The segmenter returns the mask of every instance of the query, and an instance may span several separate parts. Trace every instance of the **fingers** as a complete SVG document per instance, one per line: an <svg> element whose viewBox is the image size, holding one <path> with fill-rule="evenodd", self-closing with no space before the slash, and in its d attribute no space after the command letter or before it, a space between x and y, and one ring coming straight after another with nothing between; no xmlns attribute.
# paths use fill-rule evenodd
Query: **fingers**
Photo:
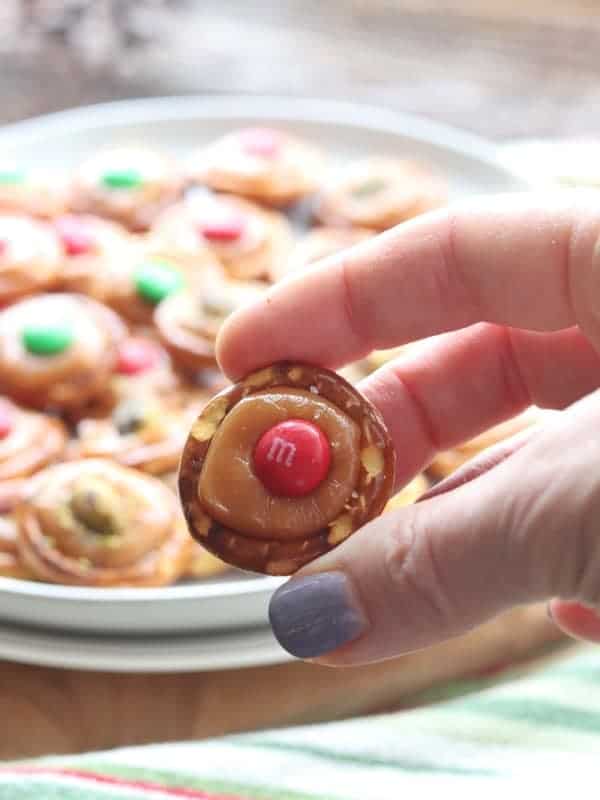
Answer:
<svg viewBox="0 0 600 800"><path fill-rule="evenodd" d="M588 198L576 205L570 194L562 193L553 199L534 195L506 195L423 216L364 243L274 287L265 298L233 315L218 339L218 356L223 369L233 379L255 368L282 359L296 359L333 367L353 361L371 350L406 343L482 321L539 331L555 331L578 324L600 348L600 202Z"/></svg>
<svg viewBox="0 0 600 800"><path fill-rule="evenodd" d="M427 340L361 383L360 389L381 411L393 439L397 456L397 485L403 485L430 462L436 452L450 448L480 433L491 426L516 414L533 403L543 407L563 408L600 386L600 355L577 328L545 335L482 324L461 331Z"/></svg>
<svg viewBox="0 0 600 800"><path fill-rule="evenodd" d="M420 496L417 502L423 502L452 491L472 481L496 467L528 442L540 432L538 426L532 426L505 440L486 449L458 468L447 477L436 483Z"/></svg>
<svg viewBox="0 0 600 800"><path fill-rule="evenodd" d="M574 405L489 472L455 490L379 518L335 550L307 567L276 593L270 607L274 630L283 646L294 653L330 664L357 664L402 654L463 632L511 606L555 597L595 606L600 605L600 537L598 533L600 514L600 391Z"/></svg>

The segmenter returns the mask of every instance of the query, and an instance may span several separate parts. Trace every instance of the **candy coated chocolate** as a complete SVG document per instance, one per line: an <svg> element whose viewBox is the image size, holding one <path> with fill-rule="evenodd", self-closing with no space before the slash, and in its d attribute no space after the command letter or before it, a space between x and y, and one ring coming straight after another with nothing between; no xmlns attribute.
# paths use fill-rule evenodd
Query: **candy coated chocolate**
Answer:
<svg viewBox="0 0 600 800"><path fill-rule="evenodd" d="M25 327L22 333L23 344L28 352L34 355L43 356L51 356L60 354L67 350L73 342L74 338L73 333L69 326L65 324L55 323L43 324L31 324Z"/></svg>
<svg viewBox="0 0 600 800"><path fill-rule="evenodd" d="M209 241L224 242L237 241L243 234L246 227L246 221L245 217L234 209L223 208L218 210L214 213L207 214L205 218L200 218L197 223L198 229L203 237Z"/></svg>
<svg viewBox="0 0 600 800"><path fill-rule="evenodd" d="M94 238L89 226L74 216L64 216L56 220L54 224L66 254L70 256L82 255L90 252L94 246Z"/></svg>
<svg viewBox="0 0 600 800"><path fill-rule="evenodd" d="M307 495L319 486L327 475L331 460L331 448L323 431L316 425L305 420L292 419L278 424L266 431L259 440L254 451L254 469L260 480L271 493L277 496L294 497Z"/></svg>
<svg viewBox="0 0 600 800"><path fill-rule="evenodd" d="M110 189L133 189L142 185L143 180L140 174L137 170L132 169L130 170L117 170L105 172L101 179L104 186Z"/></svg>
<svg viewBox="0 0 600 800"><path fill-rule="evenodd" d="M118 351L116 369L119 374L126 375L136 375L151 369L159 363L160 357L160 350L151 342L143 339L135 338L130 338L121 343Z"/></svg>
<svg viewBox="0 0 600 800"><path fill-rule="evenodd" d="M183 286L183 278L181 274L167 263L150 261L141 265L135 270L134 279L137 292L142 298L154 306Z"/></svg>

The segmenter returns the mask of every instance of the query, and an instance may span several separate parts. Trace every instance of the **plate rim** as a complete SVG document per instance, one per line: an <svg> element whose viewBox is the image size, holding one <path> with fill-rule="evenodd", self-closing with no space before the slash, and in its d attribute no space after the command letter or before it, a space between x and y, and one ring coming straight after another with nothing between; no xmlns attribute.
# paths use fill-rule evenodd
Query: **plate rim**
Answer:
<svg viewBox="0 0 600 800"><path fill-rule="evenodd" d="M81 635L0 622L0 658L17 663L52 668L91 671L108 671L112 673L176 673L205 672L284 664L293 661L293 657L280 646L268 626L244 629L177 636L114 637L102 635Z"/></svg>
<svg viewBox="0 0 600 800"><path fill-rule="evenodd" d="M510 169L498 156L497 145L478 134L416 114L359 102L319 97L299 97L271 94L220 93L213 95L191 93L115 100L67 108L13 122L0 126L0 138L5 145L24 137L33 140L40 137L44 130L51 131L73 125L82 130L91 130L104 127L109 122L113 125L141 124L159 118L165 120L182 121L198 115L214 119L235 118L246 115L253 117L281 119L298 122L305 122L342 124L377 133L386 132L419 140L482 162L524 187L530 186L530 182L514 170Z"/></svg>

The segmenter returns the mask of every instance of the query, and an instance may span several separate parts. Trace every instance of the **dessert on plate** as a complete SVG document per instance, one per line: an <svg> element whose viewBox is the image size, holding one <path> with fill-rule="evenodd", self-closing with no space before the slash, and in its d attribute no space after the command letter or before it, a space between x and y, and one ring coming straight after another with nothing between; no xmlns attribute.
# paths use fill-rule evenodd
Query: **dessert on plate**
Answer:
<svg viewBox="0 0 600 800"><path fill-rule="evenodd" d="M63 291L87 294L102 302L106 299L112 276L117 273L121 262L127 261L129 252L132 248L132 237L124 227L116 222L88 214L64 214L53 220L53 226L59 238L63 253L63 261L60 273L60 286Z"/></svg>
<svg viewBox="0 0 600 800"><path fill-rule="evenodd" d="M21 214L47 219L52 218L65 212L68 207L69 197L69 184L66 176L58 171L42 168L31 168L12 161L1 161L0 166L0 213Z"/></svg>
<svg viewBox="0 0 600 800"><path fill-rule="evenodd" d="M285 131L264 127L250 127L228 133L207 146L202 147L192 154L187 165L187 177L190 182L210 187L215 190L245 196L265 204L278 207L289 205L311 194L317 189L322 168L322 156L316 147Z"/></svg>
<svg viewBox="0 0 600 800"><path fill-rule="evenodd" d="M315 202L315 214L321 223L332 226L359 226L377 231L385 230L425 212L444 205L447 197L447 190L444 182L427 167L415 161L395 158L371 157L347 165L337 172L322 188Z"/></svg>
<svg viewBox="0 0 600 800"><path fill-rule="evenodd" d="M154 315L154 320L161 342L170 354L176 367L189 374L194 374L202 367L216 367L215 342L218 333L225 320L234 310L257 299L264 291L264 285L255 282L212 279L208 277L197 284L194 291L180 292L159 304Z"/></svg>
<svg viewBox="0 0 600 800"><path fill-rule="evenodd" d="M270 275L277 265L287 259L292 243L291 227L285 216L277 211L265 209L250 201L231 195L216 194L203 190L196 189L189 192L184 201L168 208L157 220L152 230L153 238L163 249L190 256L208 249L223 266L231 278L243 280L264 278Z"/></svg>
<svg viewBox="0 0 600 800"><path fill-rule="evenodd" d="M143 231L148 229L161 210L176 200L181 193L182 181L176 164L162 153L145 146L109 148L96 153L80 165L72 179L70 208L75 212L95 215L118 221L131 231Z"/></svg>
<svg viewBox="0 0 600 800"><path fill-rule="evenodd" d="M119 317L106 307L83 295L64 293L40 294L20 301L0 311L0 383L5 393L18 402L36 409L50 409L73 414L104 393L116 361L118 344L125 335L125 327Z"/></svg>
<svg viewBox="0 0 600 800"><path fill-rule="evenodd" d="M336 546L384 509L393 489L395 462L391 441L378 411L342 377L328 370L304 364L277 363L252 374L216 396L207 404L193 425L183 453L180 469L179 492L190 532L208 550L230 564L253 571L277 575L289 574Z"/></svg>
<svg viewBox="0 0 600 800"><path fill-rule="evenodd" d="M373 236L373 231L361 228L344 228L329 226L319 226L309 231L300 238L287 260L276 262L269 273L272 281L276 281L291 273L309 266L320 260L337 254L360 243Z"/></svg>
<svg viewBox="0 0 600 800"><path fill-rule="evenodd" d="M66 463L47 468L33 479L24 498L17 507L18 546L21 560L37 579L57 583L90 586L159 586L171 583L181 575L188 559L190 543L175 495L157 479L106 460L91 459L75 463Z"/></svg>
<svg viewBox="0 0 600 800"><path fill-rule="evenodd" d="M26 296L52 288L56 285L62 265L62 251L59 241L51 227L47 223L22 215L4 215L0 213L0 308Z"/></svg>

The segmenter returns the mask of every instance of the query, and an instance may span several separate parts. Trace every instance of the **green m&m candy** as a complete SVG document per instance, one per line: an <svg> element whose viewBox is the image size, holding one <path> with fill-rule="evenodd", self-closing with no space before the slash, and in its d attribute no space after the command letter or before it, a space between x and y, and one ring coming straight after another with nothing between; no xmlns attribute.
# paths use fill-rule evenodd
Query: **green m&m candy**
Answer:
<svg viewBox="0 0 600 800"><path fill-rule="evenodd" d="M48 356L57 355L65 351L71 346L74 337L71 329L67 324L57 322L55 323L32 323L26 326L22 332L22 340L25 348L30 354L41 356Z"/></svg>
<svg viewBox="0 0 600 800"><path fill-rule="evenodd" d="M141 298L152 305L156 305L170 295L183 287L184 283L181 273L167 262L157 261L148 261L138 266L134 273L134 280L136 291Z"/></svg>
<svg viewBox="0 0 600 800"><path fill-rule="evenodd" d="M120 170L110 170L104 173L101 178L101 182L106 188L113 189L134 189L138 188L142 185L143 181L141 174L136 169L122 169Z"/></svg>

